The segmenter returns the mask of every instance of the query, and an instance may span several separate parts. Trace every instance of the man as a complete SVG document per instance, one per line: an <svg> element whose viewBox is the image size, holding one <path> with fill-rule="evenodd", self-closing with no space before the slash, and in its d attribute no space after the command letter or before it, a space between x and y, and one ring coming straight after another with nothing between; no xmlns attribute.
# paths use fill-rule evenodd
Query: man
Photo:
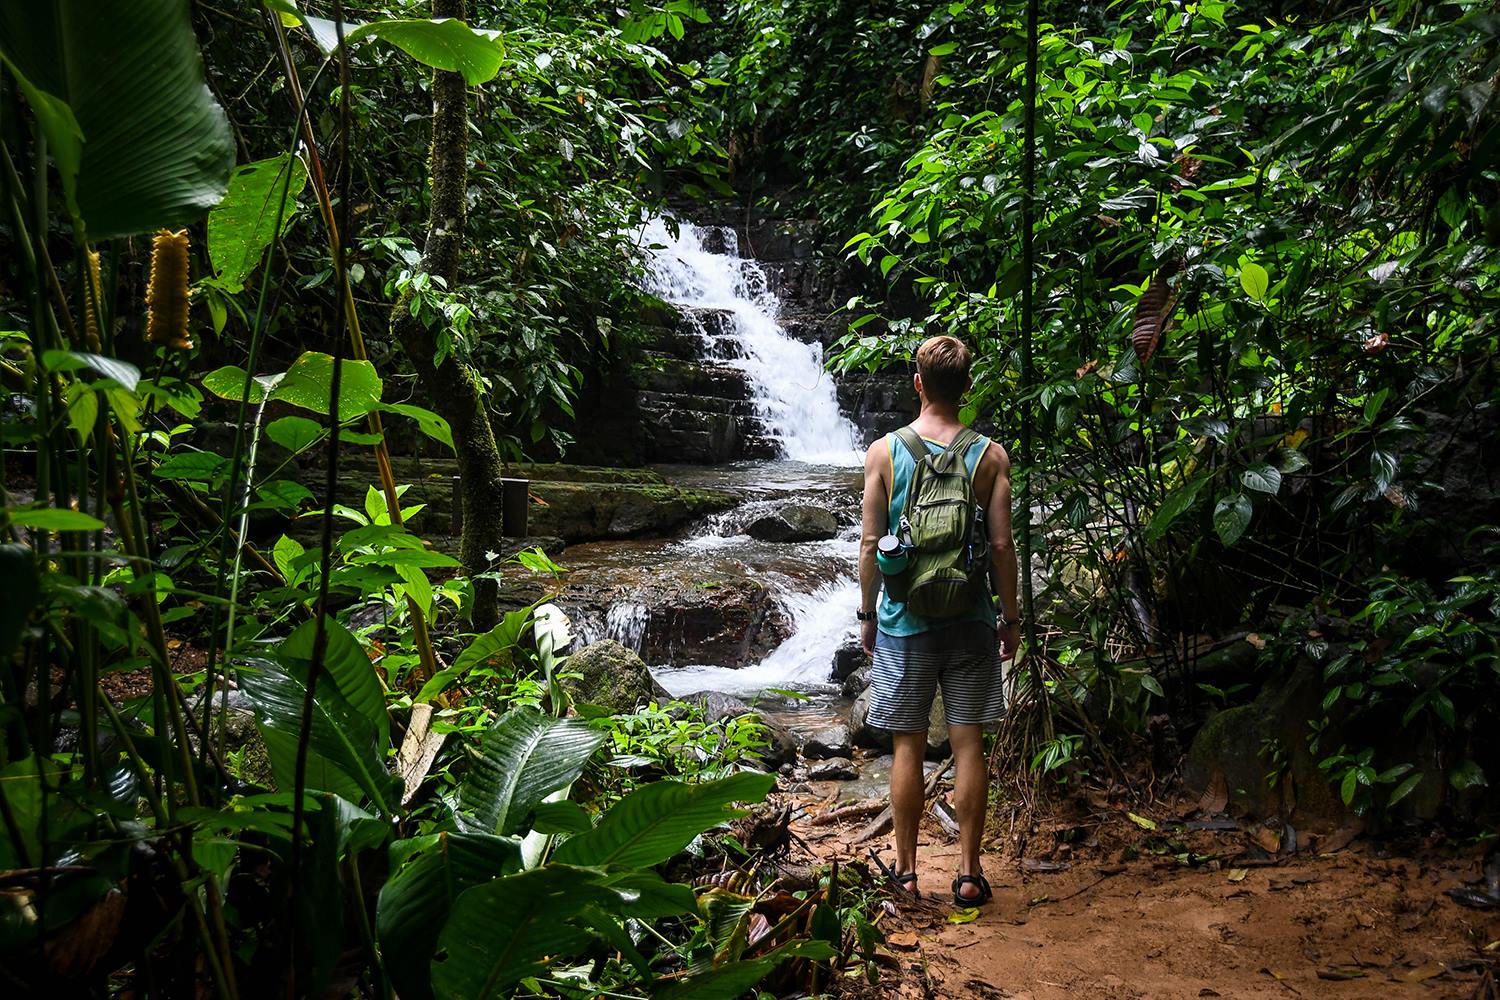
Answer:
<svg viewBox="0 0 1500 1000"><path fill-rule="evenodd" d="M956 904L973 906L990 898L990 888L981 871L979 855L987 804L988 774L982 751L982 728L1000 717L1004 708L1001 660L1014 657L1019 641L1017 593L1018 569L1011 531L1009 460L1004 448L979 436L962 454L988 529L991 565L986 586L976 586L971 609L951 617L930 620L914 613L885 589L877 560L877 543L901 517L917 461L893 433L874 443L866 453L860 562L862 644L873 659L868 723L893 732L894 754L890 785L896 847L895 880L906 891L917 894L915 856L918 828L924 804L923 760L935 687L940 683L956 771L955 810L960 828L961 864L952 888ZM952 336L926 339L917 352L914 386L922 405L912 427L933 454L942 452L965 429L958 416L960 400L970 386L970 354L962 342Z"/></svg>

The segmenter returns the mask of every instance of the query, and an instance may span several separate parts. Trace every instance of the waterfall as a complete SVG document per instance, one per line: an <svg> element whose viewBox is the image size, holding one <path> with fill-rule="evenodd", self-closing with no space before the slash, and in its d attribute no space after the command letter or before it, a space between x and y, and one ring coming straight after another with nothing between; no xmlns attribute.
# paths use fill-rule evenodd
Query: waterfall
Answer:
<svg viewBox="0 0 1500 1000"><path fill-rule="evenodd" d="M821 346L797 341L786 333L777 319L781 304L759 263L739 257L733 231L714 230L715 244L725 244L730 253L705 250L704 231L686 222L678 223L678 235L673 236L665 219L649 219L639 234L639 241L651 254L646 286L650 293L680 307L725 310L731 318L720 335L735 342L724 363L743 370L751 383L756 415L785 458L800 462L845 466L862 464L856 429L840 412L832 379L824 369Z"/></svg>
<svg viewBox="0 0 1500 1000"><path fill-rule="evenodd" d="M649 622L650 614L649 609L643 605L632 603L617 603L609 608L606 619L606 637L617 641L638 654L641 650L646 628Z"/></svg>

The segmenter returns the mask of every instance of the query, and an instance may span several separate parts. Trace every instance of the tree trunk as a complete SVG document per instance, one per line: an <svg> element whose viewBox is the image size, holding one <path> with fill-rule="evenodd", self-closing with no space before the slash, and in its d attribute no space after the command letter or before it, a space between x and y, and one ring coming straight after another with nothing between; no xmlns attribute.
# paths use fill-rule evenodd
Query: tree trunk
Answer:
<svg viewBox="0 0 1500 1000"><path fill-rule="evenodd" d="M407 355L435 409L450 423L457 457L463 514L459 557L465 572L472 576L488 569L487 552L498 550L502 532L501 459L476 372L450 355L437 365L437 332L415 317L409 308L409 292L396 302L391 315L391 331ZM443 278L451 290L458 287L465 217L467 178L467 89L461 74L436 70L433 81L433 121L430 171L431 185L430 215L419 270ZM487 629L498 620L495 582L475 580L474 628ZM433 17L465 17L465 0L432 0Z"/></svg>

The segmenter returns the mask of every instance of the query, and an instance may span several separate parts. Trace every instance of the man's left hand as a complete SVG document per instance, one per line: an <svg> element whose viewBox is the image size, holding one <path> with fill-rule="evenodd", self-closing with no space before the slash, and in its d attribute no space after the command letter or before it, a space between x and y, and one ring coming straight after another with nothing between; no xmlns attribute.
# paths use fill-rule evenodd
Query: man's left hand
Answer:
<svg viewBox="0 0 1500 1000"><path fill-rule="evenodd" d="M1020 647L1020 627L1018 622L1000 627L997 631L997 640L1002 661L1009 661L1014 658Z"/></svg>

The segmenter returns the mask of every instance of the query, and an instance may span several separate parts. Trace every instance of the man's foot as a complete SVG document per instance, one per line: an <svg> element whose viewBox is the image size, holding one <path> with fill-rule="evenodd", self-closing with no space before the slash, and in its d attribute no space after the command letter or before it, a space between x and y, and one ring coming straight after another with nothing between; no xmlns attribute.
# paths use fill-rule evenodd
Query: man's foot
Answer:
<svg viewBox="0 0 1500 1000"><path fill-rule="evenodd" d="M982 904L992 898L993 894L989 883L982 873L971 875L960 874L954 881L952 886L955 904L959 906L973 906Z"/></svg>
<svg viewBox="0 0 1500 1000"><path fill-rule="evenodd" d="M895 874L892 880L899 890L917 899L921 899L921 893L917 886L917 873Z"/></svg>

